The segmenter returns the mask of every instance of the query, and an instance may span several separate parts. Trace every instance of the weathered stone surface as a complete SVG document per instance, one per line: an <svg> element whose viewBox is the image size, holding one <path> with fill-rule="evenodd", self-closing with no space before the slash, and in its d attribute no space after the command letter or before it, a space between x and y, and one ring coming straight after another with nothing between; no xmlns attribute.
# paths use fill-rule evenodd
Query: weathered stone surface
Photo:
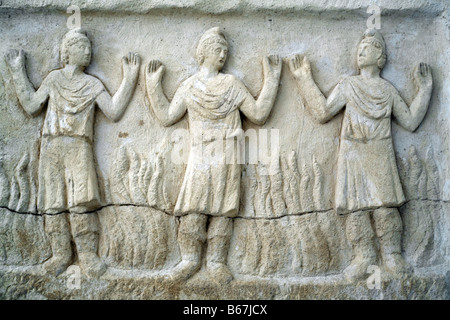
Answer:
<svg viewBox="0 0 450 320"><path fill-rule="evenodd" d="M366 32L371 1L181 1L4 1L0 1L1 50L0 78L0 299L449 299L449 172L450 66L448 4L444 1L376 1L381 10L380 30ZM68 28L70 4L80 8L82 30ZM247 139L246 148L238 147Z"/></svg>

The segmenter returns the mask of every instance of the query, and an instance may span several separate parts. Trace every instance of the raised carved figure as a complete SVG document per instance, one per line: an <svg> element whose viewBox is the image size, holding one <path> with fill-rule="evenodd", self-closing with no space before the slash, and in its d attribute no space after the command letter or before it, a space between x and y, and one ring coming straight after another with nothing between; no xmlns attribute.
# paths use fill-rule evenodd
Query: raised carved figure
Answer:
<svg viewBox="0 0 450 320"><path fill-rule="evenodd" d="M99 277L107 268L97 255L98 237L99 228L97 214L93 212L101 205L93 152L93 137L95 108L96 104L111 121L118 121L124 113L136 85L140 63L139 55L131 53L123 59L123 80L116 94L112 98L100 80L83 72L91 60L91 44L85 32L79 29L72 29L63 37L60 54L64 68L50 72L36 91L28 79L25 67L25 51L10 50L5 57L13 79L19 101L26 112L32 116L37 116L48 102L44 121L40 151L39 170L38 209L40 213L45 214L45 230L50 240L53 256L43 264L48 272L57 276L65 270L72 260L71 236L75 242L81 267L87 276Z"/></svg>
<svg viewBox="0 0 450 320"><path fill-rule="evenodd" d="M170 103L164 94L161 85L164 67L159 61L154 60L150 62L145 72L147 93L152 107L159 121L165 126L169 126L179 121L187 111L191 136L190 154L183 183L176 202L174 213L180 217L178 239L182 260L172 271L171 277L175 279L187 279L200 269L203 243L208 239L206 257L207 267L213 278L219 281L228 281L233 279L226 262L232 229L232 218L237 215L239 206L241 167L236 150L237 146L233 141L242 135L241 111L252 123L263 125L270 114L277 92L282 64L279 56L271 56L263 58L264 83L261 93L256 101L241 81L232 75L221 73L228 54L228 42L219 28L211 28L201 37L197 49L197 57L200 67L199 72L183 82ZM221 154L209 157L204 155L213 149L223 151Z"/></svg>
<svg viewBox="0 0 450 320"><path fill-rule="evenodd" d="M343 272L349 278L357 278L365 274L369 265L376 264L376 253L374 247L375 234L379 240L381 255L385 269L392 274L400 274L411 270L401 255L401 243L402 221L397 208L405 202L405 198L400 181L392 142L391 127L391 118L392 114L402 127L412 132L419 126L426 113L432 90L432 79L430 66L422 62L414 69L414 79L419 91L409 108L395 88L387 81L379 77L386 60L385 40L377 30L367 30L358 48L357 61L360 71L359 75L347 77L336 86L328 98L325 98L314 81L308 58L297 55L289 61L290 69L298 83L299 88L307 107L314 118L321 123L326 123L345 107L338 157L337 181L335 188L335 208L338 214L349 214L346 221L346 235L353 248L353 261ZM373 212L374 232L370 220L369 212Z"/></svg>

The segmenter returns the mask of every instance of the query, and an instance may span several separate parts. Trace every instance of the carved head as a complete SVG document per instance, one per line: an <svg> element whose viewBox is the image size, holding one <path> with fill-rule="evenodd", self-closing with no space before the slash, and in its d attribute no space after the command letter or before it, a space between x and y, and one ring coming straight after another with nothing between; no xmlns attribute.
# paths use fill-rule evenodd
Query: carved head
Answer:
<svg viewBox="0 0 450 320"><path fill-rule="evenodd" d="M228 52L228 43L226 40L225 36L218 26L210 29L204 33L199 42L196 53L198 62L201 66L206 62L214 65L220 70L223 66L226 60Z"/></svg>
<svg viewBox="0 0 450 320"><path fill-rule="evenodd" d="M85 67L89 65L91 58L91 45L86 33L86 32L80 29L73 29L67 32L63 38L61 48L61 59L64 65L69 64Z"/></svg>
<svg viewBox="0 0 450 320"><path fill-rule="evenodd" d="M384 39L378 31L374 29L369 29L365 32L364 36L359 45L358 48L357 60L359 68L371 65L376 64L380 70L384 67L387 58L386 53L386 47Z"/></svg>

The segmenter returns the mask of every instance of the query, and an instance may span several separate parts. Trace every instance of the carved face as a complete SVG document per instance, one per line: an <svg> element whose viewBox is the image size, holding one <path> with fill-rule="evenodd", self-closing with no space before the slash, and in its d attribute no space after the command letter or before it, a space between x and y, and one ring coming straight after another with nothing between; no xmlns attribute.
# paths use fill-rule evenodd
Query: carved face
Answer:
<svg viewBox="0 0 450 320"><path fill-rule="evenodd" d="M228 52L228 48L226 45L219 43L212 43L206 52L205 58L203 62L203 65L209 66L220 71L223 67L225 63L227 56Z"/></svg>
<svg viewBox="0 0 450 320"><path fill-rule="evenodd" d="M89 65L91 58L91 45L88 39L80 39L69 47L68 50L69 60L69 64L74 65L85 67Z"/></svg>
<svg viewBox="0 0 450 320"><path fill-rule="evenodd" d="M363 67L375 65L378 66L378 61L382 54L382 50L376 47L372 44L368 42L361 42L358 48L357 59L357 61L359 68L363 68Z"/></svg>

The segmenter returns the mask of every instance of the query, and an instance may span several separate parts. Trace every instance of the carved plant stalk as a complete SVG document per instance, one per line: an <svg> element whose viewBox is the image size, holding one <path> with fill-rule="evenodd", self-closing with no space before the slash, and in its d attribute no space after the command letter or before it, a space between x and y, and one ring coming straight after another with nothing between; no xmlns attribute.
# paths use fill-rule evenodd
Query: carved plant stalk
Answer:
<svg viewBox="0 0 450 320"><path fill-rule="evenodd" d="M439 212L442 210L442 203L438 201L440 192L439 185L439 172L434 156L432 146L427 150L425 163L426 165L426 170L428 179L427 182L427 198L433 201L428 201L426 204L427 208L426 210L430 213L433 235L433 259L431 259L430 263L435 263L441 256L438 251L439 249L437 245L441 241L442 237L441 226L443 225L441 221Z"/></svg>
<svg viewBox="0 0 450 320"><path fill-rule="evenodd" d="M242 180L241 189L242 187L241 193L243 196L241 200L242 202L242 211L248 216L255 216L254 200L257 187L257 182L255 176L255 170L253 164L249 164L246 169L245 175Z"/></svg>
<svg viewBox="0 0 450 320"><path fill-rule="evenodd" d="M125 203L129 203L131 199L127 186L129 185L128 180L128 176L127 174L130 166L128 157L126 149L123 145L119 149L117 158L113 165L113 169L111 173L112 182L111 187L114 187L114 194L118 196L120 201L124 201Z"/></svg>
<svg viewBox="0 0 450 320"><path fill-rule="evenodd" d="M265 206L264 191L264 187L258 173L257 165L255 165L255 171L256 175L257 187L254 200L254 204L255 212L257 217L264 217L265 215Z"/></svg>
<svg viewBox="0 0 450 320"><path fill-rule="evenodd" d="M152 168L151 163L144 159L142 162L141 167L139 174L140 180L139 178L139 183L141 190L145 196L147 193L149 188L152 175Z"/></svg>
<svg viewBox="0 0 450 320"><path fill-rule="evenodd" d="M158 154L156 161L156 166L155 171L151 180L149 189L147 194L148 204L152 207L160 209L164 208L165 206L164 200L161 191L162 187L163 175L163 161L162 157Z"/></svg>
<svg viewBox="0 0 450 320"><path fill-rule="evenodd" d="M162 207L167 211L174 207L174 205L171 201L167 186L166 185L166 180L164 179L161 187L164 204L166 206Z"/></svg>
<svg viewBox="0 0 450 320"><path fill-rule="evenodd" d="M300 181L300 177L297 165L297 161L296 152L293 150L286 161L286 166L288 170L287 174L290 192L292 199L292 213L299 213L301 210L300 190L299 185Z"/></svg>
<svg viewBox="0 0 450 320"><path fill-rule="evenodd" d="M410 162L410 182L414 192L414 199L421 199L426 198L427 192L427 181L426 172L424 172L422 163L418 156L416 148L412 145L409 150Z"/></svg>
<svg viewBox="0 0 450 320"><path fill-rule="evenodd" d="M305 164L303 164L302 169L300 185L300 194L301 200L302 212L312 212L314 209L314 204L311 192L311 177Z"/></svg>
<svg viewBox="0 0 450 320"><path fill-rule="evenodd" d="M314 181L313 194L314 204L315 210L319 210L320 211L326 209L326 206L324 194L324 178L323 173L321 168L314 157L313 158L313 163Z"/></svg>
<svg viewBox="0 0 450 320"><path fill-rule="evenodd" d="M427 150L426 157L426 170L428 177L427 189L427 193L428 199L433 200L439 200L439 195L440 191L439 186L439 173L437 165L434 156L432 147L431 147Z"/></svg>
<svg viewBox="0 0 450 320"><path fill-rule="evenodd" d="M29 175L28 180L29 178L30 194L29 206L28 211L31 212L37 212L37 205L36 203L38 190L37 189L37 182L36 184L37 179L36 175L37 171L37 162L38 164L37 156L35 152L31 152L29 164L28 166L29 170ZM36 145L36 149L37 151L37 147Z"/></svg>
<svg viewBox="0 0 450 320"><path fill-rule="evenodd" d="M413 198L413 192L412 187L410 181L410 169L409 162L406 158L402 157L403 158L397 159L399 160L397 163L399 169L399 173L401 177L401 180L405 194L406 199L408 199L408 200Z"/></svg>
<svg viewBox="0 0 450 320"><path fill-rule="evenodd" d="M19 187L19 191L20 197L15 211L22 212L26 212L28 208L30 197L30 188L28 176L28 171L27 171L29 160L29 156L27 152L22 158L16 168L15 173L15 178L17 181Z"/></svg>
<svg viewBox="0 0 450 320"><path fill-rule="evenodd" d="M139 181L143 179L140 177L141 169L140 160L137 154L134 150L130 148L129 150L130 158L129 182L129 188L132 202L141 205L146 203L146 198L142 192Z"/></svg>
<svg viewBox="0 0 450 320"><path fill-rule="evenodd" d="M283 197L284 197L288 215L290 215L296 213L296 210L295 210L293 197L290 186L290 174L287 162L283 156L280 160L281 162L282 167L283 191Z"/></svg>
<svg viewBox="0 0 450 320"><path fill-rule="evenodd" d="M274 216L278 217L282 216L286 214L286 208L285 203L282 196L283 194L283 181L280 164L280 159L278 158L274 161L270 175L271 195L273 206L273 212Z"/></svg>
<svg viewBox="0 0 450 320"><path fill-rule="evenodd" d="M20 193L19 186L17 180L15 176L13 176L11 180L11 189L9 202L8 206L11 210L15 210L19 201Z"/></svg>
<svg viewBox="0 0 450 320"><path fill-rule="evenodd" d="M261 195L264 207L264 217L271 217L273 214L272 201L270 193L271 189L270 180L269 181L268 171L266 166L262 164L261 164L257 167L257 171L259 178L261 182L261 189L262 195Z"/></svg>

